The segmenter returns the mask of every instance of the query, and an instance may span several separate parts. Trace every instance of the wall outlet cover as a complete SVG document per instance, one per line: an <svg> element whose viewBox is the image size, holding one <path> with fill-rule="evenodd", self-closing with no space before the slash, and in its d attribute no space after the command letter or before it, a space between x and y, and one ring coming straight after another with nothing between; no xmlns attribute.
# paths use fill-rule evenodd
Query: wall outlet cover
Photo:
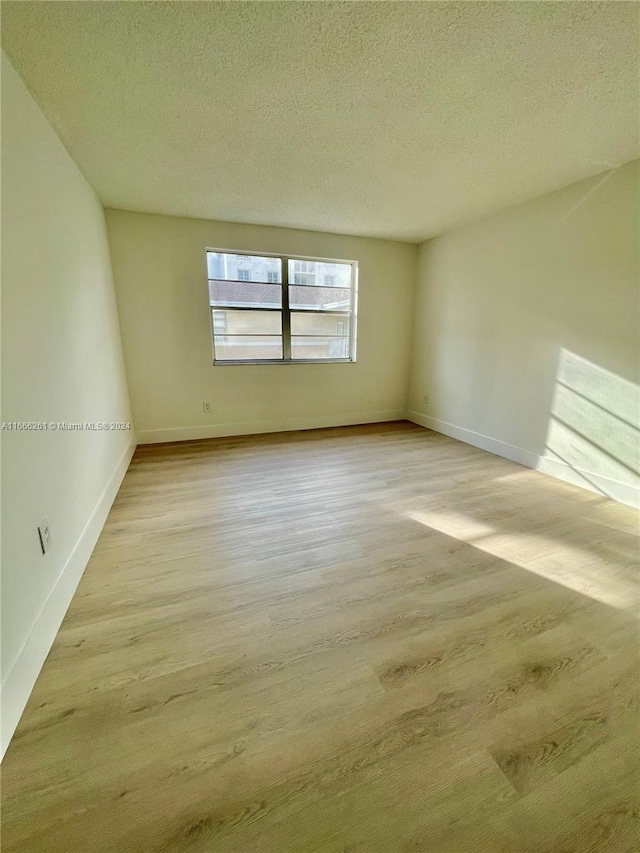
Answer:
<svg viewBox="0 0 640 853"><path fill-rule="evenodd" d="M48 522L45 518L38 527L38 532L42 553L45 554L51 546L52 542L50 526Z"/></svg>

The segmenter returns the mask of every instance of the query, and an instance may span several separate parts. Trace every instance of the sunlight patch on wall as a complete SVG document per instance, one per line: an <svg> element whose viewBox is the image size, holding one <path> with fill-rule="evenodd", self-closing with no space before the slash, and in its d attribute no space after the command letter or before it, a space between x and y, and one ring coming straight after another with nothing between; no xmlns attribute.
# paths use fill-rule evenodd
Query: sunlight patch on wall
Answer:
<svg viewBox="0 0 640 853"><path fill-rule="evenodd" d="M589 474L626 484L635 488L640 488L640 390L636 384L567 350L561 351L544 454L537 468L545 472L545 458L565 464L571 468L585 484L608 496L608 490L599 479L595 482L590 479Z"/></svg>

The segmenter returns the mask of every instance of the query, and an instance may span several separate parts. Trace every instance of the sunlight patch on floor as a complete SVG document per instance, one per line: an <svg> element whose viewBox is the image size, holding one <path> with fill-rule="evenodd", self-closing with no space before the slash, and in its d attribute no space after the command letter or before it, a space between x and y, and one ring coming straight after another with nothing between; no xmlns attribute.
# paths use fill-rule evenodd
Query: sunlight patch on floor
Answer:
<svg viewBox="0 0 640 853"><path fill-rule="evenodd" d="M404 515L427 527L464 542L484 552L590 598L618 609L637 613L640 589L636 572L630 558L619 565L614 564L590 549L587 544L582 548L548 536L541 536L534 533L509 531L502 533L490 525L477 521L462 513L447 511L420 511L408 510ZM562 556L557 555L561 548Z"/></svg>

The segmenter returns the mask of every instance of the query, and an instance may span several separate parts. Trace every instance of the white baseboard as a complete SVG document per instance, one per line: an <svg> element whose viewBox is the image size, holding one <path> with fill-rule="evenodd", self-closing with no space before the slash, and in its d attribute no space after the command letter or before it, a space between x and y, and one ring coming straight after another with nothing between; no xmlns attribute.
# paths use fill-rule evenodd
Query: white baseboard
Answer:
<svg viewBox="0 0 640 853"><path fill-rule="evenodd" d="M137 435L139 444L147 444L193 440L222 437L300 430L384 422L406 419L406 410L398 410L358 413L351 413L343 415L313 416L290 419L239 422L226 424L211 424L199 426L181 427L151 430L138 430Z"/></svg>
<svg viewBox="0 0 640 853"><path fill-rule="evenodd" d="M136 445L135 440L126 448L107 483L41 611L33 625L21 650L3 683L1 702L2 707L1 746L0 757L4 755L26 705L32 690L52 645L104 525L108 514L128 467Z"/></svg>
<svg viewBox="0 0 640 853"><path fill-rule="evenodd" d="M439 420L411 410L408 414L409 420L422 426L505 458L531 468L536 468L538 456L534 453L474 431Z"/></svg>
<svg viewBox="0 0 640 853"><path fill-rule="evenodd" d="M541 472L561 480L581 487L635 508L640 508L640 489L630 484L608 478L598 474L572 466L547 456L543 456L474 431L410 410L407 415L407 419L417 424Z"/></svg>

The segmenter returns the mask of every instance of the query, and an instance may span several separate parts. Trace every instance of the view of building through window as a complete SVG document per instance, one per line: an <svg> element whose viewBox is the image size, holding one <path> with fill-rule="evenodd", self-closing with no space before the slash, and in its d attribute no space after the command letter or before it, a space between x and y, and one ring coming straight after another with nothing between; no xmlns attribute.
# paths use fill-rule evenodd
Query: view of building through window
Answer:
<svg viewBox="0 0 640 853"><path fill-rule="evenodd" d="M354 360L354 263L307 260L208 251L207 256L210 301L215 362Z"/></svg>

